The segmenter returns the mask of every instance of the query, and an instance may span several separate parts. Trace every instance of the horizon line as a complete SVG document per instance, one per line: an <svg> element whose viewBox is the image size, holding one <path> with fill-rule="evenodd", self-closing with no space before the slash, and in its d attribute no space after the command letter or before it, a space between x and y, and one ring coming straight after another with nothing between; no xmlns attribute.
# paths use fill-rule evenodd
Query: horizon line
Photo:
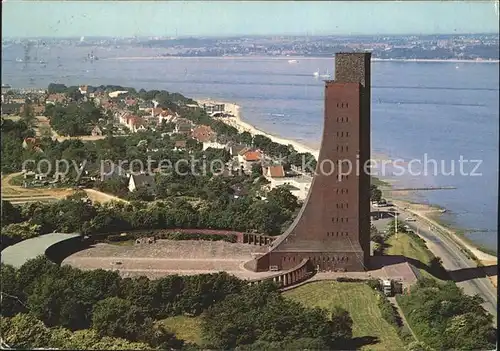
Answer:
<svg viewBox="0 0 500 351"><path fill-rule="evenodd" d="M258 38L262 38L278 36L289 37L337 37L346 38L365 37L370 38L382 36L397 37L402 37L413 36L417 37L440 36L468 36L491 35L499 36L500 32L479 32L475 33L445 33L423 34L414 34L410 33L402 34L376 33L378 34L320 34L316 35L302 34L252 34L230 35L179 35L175 36L169 35L156 35L124 36L101 35L61 36L6 36L2 37L2 41L6 40L21 39L80 39L81 37L94 38L130 39L136 39L156 37L169 40L184 39L216 39L239 38L253 37Z"/></svg>

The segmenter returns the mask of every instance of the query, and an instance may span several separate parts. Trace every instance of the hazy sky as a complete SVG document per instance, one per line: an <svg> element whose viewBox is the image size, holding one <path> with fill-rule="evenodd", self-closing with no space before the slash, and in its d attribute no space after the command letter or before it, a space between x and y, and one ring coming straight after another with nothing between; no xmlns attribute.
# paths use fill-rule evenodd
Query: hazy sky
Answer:
<svg viewBox="0 0 500 351"><path fill-rule="evenodd" d="M152 1L127 1L123 2L105 1L88 2L80 1L36 1L2 0L2 36L9 37L55 36L59 37L100 36L200 36L288 34L316 35L383 34L498 33L498 20L493 1L446 1L442 2L418 1L305 2L217 1L158 2Z"/></svg>

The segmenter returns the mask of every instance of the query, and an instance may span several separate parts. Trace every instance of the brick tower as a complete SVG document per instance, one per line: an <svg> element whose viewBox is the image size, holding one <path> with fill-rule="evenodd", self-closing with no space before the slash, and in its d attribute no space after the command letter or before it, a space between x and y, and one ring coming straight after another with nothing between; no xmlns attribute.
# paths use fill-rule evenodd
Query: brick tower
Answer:
<svg viewBox="0 0 500 351"><path fill-rule="evenodd" d="M370 67L371 53L338 53L335 57L335 81L325 81L325 105L323 137L316 172L307 197L297 217L288 230L273 242L267 253L247 263L246 267L254 271L281 270L288 270L299 264L304 259L309 259L310 264L322 271L362 271L367 269L370 252L370 177L363 167L370 158ZM352 164L352 171L345 175L349 170L346 162ZM339 173L339 164L342 164L343 175Z"/></svg>

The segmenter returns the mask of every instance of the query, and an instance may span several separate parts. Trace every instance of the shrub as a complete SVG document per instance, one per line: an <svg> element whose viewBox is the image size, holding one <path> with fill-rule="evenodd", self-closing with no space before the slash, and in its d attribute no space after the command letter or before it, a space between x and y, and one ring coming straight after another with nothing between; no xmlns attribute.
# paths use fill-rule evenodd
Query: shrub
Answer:
<svg viewBox="0 0 500 351"><path fill-rule="evenodd" d="M118 242L130 240L131 238L129 235L114 234L107 236L107 237L106 241L113 242Z"/></svg>
<svg viewBox="0 0 500 351"><path fill-rule="evenodd" d="M233 234L229 235L210 234L194 233L168 232L170 233L162 233L157 236L161 239L174 240L194 240L217 241L224 241L232 243L237 243L237 236Z"/></svg>
<svg viewBox="0 0 500 351"><path fill-rule="evenodd" d="M340 277L336 278L336 281L341 282L365 282L366 280L355 278L343 277Z"/></svg>
<svg viewBox="0 0 500 351"><path fill-rule="evenodd" d="M381 293L379 293L378 306L381 312L383 318L389 323L397 328L400 328L402 324L401 321L400 317L396 309L388 299Z"/></svg>
<svg viewBox="0 0 500 351"><path fill-rule="evenodd" d="M369 279L366 283L369 287L377 291L381 291L381 284L379 279Z"/></svg>

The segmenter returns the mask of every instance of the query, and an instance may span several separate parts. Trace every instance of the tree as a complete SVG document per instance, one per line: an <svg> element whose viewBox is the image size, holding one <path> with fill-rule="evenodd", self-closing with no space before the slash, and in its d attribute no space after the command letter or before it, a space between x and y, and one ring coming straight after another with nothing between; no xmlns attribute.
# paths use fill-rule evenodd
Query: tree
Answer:
<svg viewBox="0 0 500 351"><path fill-rule="evenodd" d="M336 305L331 312L331 320L330 324L332 332L331 334L332 338L332 342L336 343L337 345L347 341L352 338L352 331L353 321L348 312L348 311Z"/></svg>
<svg viewBox="0 0 500 351"><path fill-rule="evenodd" d="M19 268L18 273L19 286L23 288L24 292L28 295L32 292L33 288L37 281L43 277L43 275L50 274L58 270L58 266L52 262L44 255L41 255L36 258L31 259L26 262Z"/></svg>
<svg viewBox="0 0 500 351"><path fill-rule="evenodd" d="M41 225L33 224L28 221L28 222L17 223L13 223L8 225L2 229L2 235L3 235L12 239L16 242L36 237L40 235L40 231Z"/></svg>
<svg viewBox="0 0 500 351"><path fill-rule="evenodd" d="M416 341L414 341L407 345L406 350L407 351L433 351L433 349L429 347L429 346L422 342Z"/></svg>
<svg viewBox="0 0 500 351"><path fill-rule="evenodd" d="M30 102L26 102L23 107L23 110L21 116L22 120L29 126L33 126L35 123L36 119L34 113L33 108Z"/></svg>
<svg viewBox="0 0 500 351"><path fill-rule="evenodd" d="M1 296L2 300L1 307L1 316L11 317L25 310L25 300L24 295L22 292L22 288L19 284L17 277L17 272L14 267L2 263L0 267L1 271L0 277L1 287Z"/></svg>
<svg viewBox="0 0 500 351"><path fill-rule="evenodd" d="M1 332L3 341L12 348L27 349L33 349L37 347L48 347L50 342L50 330L40 321L27 314L18 314L11 318L1 318L1 322L2 328Z"/></svg>
<svg viewBox="0 0 500 351"><path fill-rule="evenodd" d="M52 136L52 129L47 125L42 125L44 124L40 125L38 129L39 129L41 139L42 138L51 138Z"/></svg>
<svg viewBox="0 0 500 351"><path fill-rule="evenodd" d="M64 84L50 83L48 86L48 93L50 94L61 93L65 93L67 89L67 88Z"/></svg>
<svg viewBox="0 0 500 351"><path fill-rule="evenodd" d="M252 178L257 178L261 176L262 174L262 166L259 164L253 164L251 168L251 174Z"/></svg>
<svg viewBox="0 0 500 351"><path fill-rule="evenodd" d="M1 227L6 226L13 223L17 223L21 221L22 219L21 212L19 206L15 206L10 202L2 199L1 202Z"/></svg>
<svg viewBox="0 0 500 351"><path fill-rule="evenodd" d="M50 327L55 326L62 326L74 330L88 327L88 320L85 319L85 307L78 298L78 292L73 289L72 284L72 280L62 274L55 276L45 274L35 281L33 288L33 292L28 296L28 306L31 313Z"/></svg>
<svg viewBox="0 0 500 351"><path fill-rule="evenodd" d="M267 198L270 203L274 203L282 209L293 212L301 205L299 205L297 197L292 194L289 189L285 186L278 186L267 193Z"/></svg>
<svg viewBox="0 0 500 351"><path fill-rule="evenodd" d="M110 297L100 301L95 305L92 316L92 328L95 329L100 336L108 336L119 337L134 341L144 334L144 331L152 327L152 323L137 306L133 305L129 301L116 297Z"/></svg>
<svg viewBox="0 0 500 351"><path fill-rule="evenodd" d="M277 291L277 286L269 281L258 285L245 287L241 293L230 295L223 300L207 310L202 316L202 328L205 339L211 347L219 349L233 349L239 346L256 344L260 347L267 345L280 346L285 348L307 344L325 346L326 350L332 347L332 339L339 340L332 336L332 331L338 333L338 335L347 336L348 331L342 328L333 327L329 321L325 310L319 309L308 309L298 303L285 298ZM347 322L347 318L342 315L338 317L343 327ZM253 349L246 346L241 349ZM300 344L297 339L302 339Z"/></svg>
<svg viewBox="0 0 500 351"><path fill-rule="evenodd" d="M382 198L382 192L376 185L372 184L370 186L370 200L373 202L379 202Z"/></svg>
<svg viewBox="0 0 500 351"><path fill-rule="evenodd" d="M238 137L240 143L244 145L251 146L252 144L253 138L251 134L249 132L245 131L241 133L240 133Z"/></svg>
<svg viewBox="0 0 500 351"><path fill-rule="evenodd" d="M79 101L79 100L83 99L83 96L78 87L71 87L67 89L66 94L68 98L75 102Z"/></svg>

